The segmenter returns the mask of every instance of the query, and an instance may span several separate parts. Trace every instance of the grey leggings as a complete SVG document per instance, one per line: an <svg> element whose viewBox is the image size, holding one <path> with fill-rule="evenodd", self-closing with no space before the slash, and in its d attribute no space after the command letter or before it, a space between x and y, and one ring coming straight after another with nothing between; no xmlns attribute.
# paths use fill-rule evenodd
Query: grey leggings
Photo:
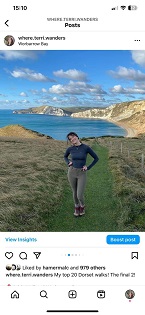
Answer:
<svg viewBox="0 0 145 315"><path fill-rule="evenodd" d="M72 166L70 166L68 170L68 179L72 189L73 193L73 197L75 205L79 205L78 204L82 206L84 205L84 190L85 190L87 174L86 171L82 171L82 169L75 168Z"/></svg>

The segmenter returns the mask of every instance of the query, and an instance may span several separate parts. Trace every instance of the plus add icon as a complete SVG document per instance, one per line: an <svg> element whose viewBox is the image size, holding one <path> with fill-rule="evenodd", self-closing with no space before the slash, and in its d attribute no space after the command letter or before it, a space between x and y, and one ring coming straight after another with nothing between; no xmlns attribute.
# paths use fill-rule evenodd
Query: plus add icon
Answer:
<svg viewBox="0 0 145 315"><path fill-rule="evenodd" d="M74 298L78 297L77 296L77 292L74 290L70 290L68 293L68 297L73 299Z"/></svg>

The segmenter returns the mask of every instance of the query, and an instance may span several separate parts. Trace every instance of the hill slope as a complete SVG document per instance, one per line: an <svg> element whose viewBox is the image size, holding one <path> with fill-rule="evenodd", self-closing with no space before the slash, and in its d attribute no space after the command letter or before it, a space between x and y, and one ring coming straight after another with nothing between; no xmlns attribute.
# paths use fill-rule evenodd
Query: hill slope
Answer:
<svg viewBox="0 0 145 315"><path fill-rule="evenodd" d="M47 136L38 132L30 130L20 125L10 125L6 126L2 128L0 128L0 137L11 137L28 138L37 138L44 137L48 139L53 139L49 136Z"/></svg>
<svg viewBox="0 0 145 315"><path fill-rule="evenodd" d="M94 118L108 120L124 127L128 127L133 128L136 130L136 134L138 134L145 133L145 100L141 100L139 101L125 102L113 105L110 106L104 109L92 109L82 112L74 113L70 116L77 118Z"/></svg>

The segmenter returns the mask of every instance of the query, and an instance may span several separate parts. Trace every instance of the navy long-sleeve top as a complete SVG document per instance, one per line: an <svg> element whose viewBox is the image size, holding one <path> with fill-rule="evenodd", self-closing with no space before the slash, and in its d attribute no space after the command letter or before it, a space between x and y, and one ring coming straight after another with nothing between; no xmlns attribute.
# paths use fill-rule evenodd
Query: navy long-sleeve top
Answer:
<svg viewBox="0 0 145 315"><path fill-rule="evenodd" d="M92 163L88 166L87 165L87 170L91 169L98 161L99 159L95 152L87 145L83 144L82 144L78 146L72 146L67 149L64 155L64 159L67 164L69 164L70 161L72 161L74 169L75 168L81 168L85 165L86 165L87 154L90 154L93 158L93 159ZM69 160L68 156L70 155L71 156L71 160Z"/></svg>

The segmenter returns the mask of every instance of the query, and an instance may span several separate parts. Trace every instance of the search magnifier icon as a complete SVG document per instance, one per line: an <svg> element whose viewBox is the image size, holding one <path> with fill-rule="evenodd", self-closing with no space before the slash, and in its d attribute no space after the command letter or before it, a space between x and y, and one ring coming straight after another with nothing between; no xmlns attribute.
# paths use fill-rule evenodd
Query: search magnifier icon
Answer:
<svg viewBox="0 0 145 315"><path fill-rule="evenodd" d="M43 290L40 291L40 296L43 297L48 298L47 293L47 291Z"/></svg>

